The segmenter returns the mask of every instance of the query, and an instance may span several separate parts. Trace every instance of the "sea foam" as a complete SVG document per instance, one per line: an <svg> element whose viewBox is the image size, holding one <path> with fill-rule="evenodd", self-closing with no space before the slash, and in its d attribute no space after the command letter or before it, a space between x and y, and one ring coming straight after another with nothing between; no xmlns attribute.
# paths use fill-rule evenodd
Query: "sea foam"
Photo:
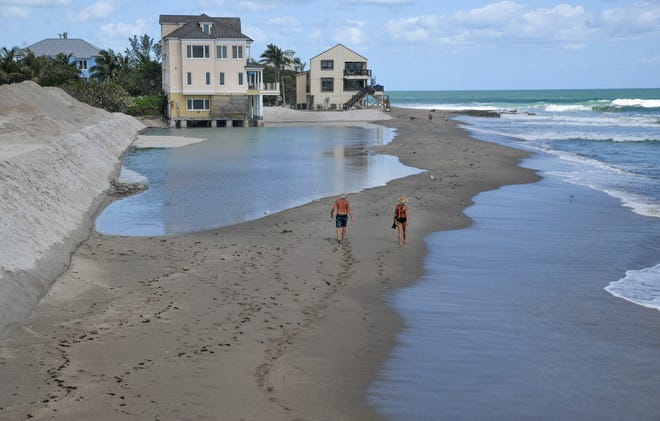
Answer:
<svg viewBox="0 0 660 421"><path fill-rule="evenodd" d="M654 108L660 108L660 99L617 99L612 101L611 105L618 107L631 107Z"/></svg>
<svg viewBox="0 0 660 421"><path fill-rule="evenodd" d="M611 283L604 289L615 296L646 307L660 310L660 264L653 267L646 268L639 270L631 270L627 271L625 277L617 281Z"/></svg>

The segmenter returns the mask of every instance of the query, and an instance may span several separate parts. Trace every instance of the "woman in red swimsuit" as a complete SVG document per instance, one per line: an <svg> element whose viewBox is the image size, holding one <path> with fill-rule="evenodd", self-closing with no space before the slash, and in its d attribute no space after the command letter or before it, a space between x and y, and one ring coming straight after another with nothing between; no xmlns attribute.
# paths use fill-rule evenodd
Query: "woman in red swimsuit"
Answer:
<svg viewBox="0 0 660 421"><path fill-rule="evenodd" d="M394 218L397 228L398 237L400 245L407 243L406 236L406 230L408 223L408 216L407 199L405 196L401 196L397 199L398 203L396 206L394 214Z"/></svg>

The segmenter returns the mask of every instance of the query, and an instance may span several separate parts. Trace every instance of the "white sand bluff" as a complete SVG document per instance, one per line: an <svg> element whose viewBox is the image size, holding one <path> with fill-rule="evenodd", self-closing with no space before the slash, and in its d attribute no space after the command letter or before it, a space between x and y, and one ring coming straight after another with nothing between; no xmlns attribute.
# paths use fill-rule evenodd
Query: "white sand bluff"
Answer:
<svg viewBox="0 0 660 421"><path fill-rule="evenodd" d="M108 187L108 179L119 170L119 157L132 142L144 125L132 117L118 113L111 113L80 103L58 88L43 88L32 82L0 86L0 239L0 330L28 314L53 281L68 265L71 253L88 235L94 215L105 196L104 192Z"/></svg>

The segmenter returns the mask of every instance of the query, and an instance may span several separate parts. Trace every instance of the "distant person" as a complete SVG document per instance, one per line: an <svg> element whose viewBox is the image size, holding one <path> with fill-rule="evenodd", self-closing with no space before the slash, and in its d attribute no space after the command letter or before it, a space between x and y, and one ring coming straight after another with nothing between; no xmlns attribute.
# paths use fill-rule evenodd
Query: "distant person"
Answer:
<svg viewBox="0 0 660 421"><path fill-rule="evenodd" d="M431 123L432 120L432 114L431 110L428 114L428 118Z"/></svg>
<svg viewBox="0 0 660 421"><path fill-rule="evenodd" d="M404 196L400 196L397 200L397 204L395 208L394 215L394 220L397 228L397 232L400 245L404 245L407 241L406 236L406 231L408 223L408 215L407 198Z"/></svg>
<svg viewBox="0 0 660 421"><path fill-rule="evenodd" d="M448 117L446 113L444 114L443 115L443 119L445 124L448 124Z"/></svg>
<svg viewBox="0 0 660 421"><path fill-rule="evenodd" d="M354 223L354 219L350 205L345 193L342 193L339 199L336 200L332 207L330 215L331 220L335 217L335 221L337 233L337 239L339 243L342 243L346 236L348 218L350 217L352 223ZM336 218L335 216L336 211Z"/></svg>

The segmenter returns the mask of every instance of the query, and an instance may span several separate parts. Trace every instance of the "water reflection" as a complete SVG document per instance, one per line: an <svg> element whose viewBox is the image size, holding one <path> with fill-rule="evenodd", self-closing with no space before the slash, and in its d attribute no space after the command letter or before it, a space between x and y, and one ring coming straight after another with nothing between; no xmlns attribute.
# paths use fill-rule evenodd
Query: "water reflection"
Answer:
<svg viewBox="0 0 660 421"><path fill-rule="evenodd" d="M239 223L345 191L352 192L384 184L391 180L420 172L420 170L402 165L395 157L368 153L368 147L390 143L395 133L393 129L381 127L272 127L244 129L188 129L183 135L205 138L205 142L174 149L145 149L132 151L123 158L124 168L146 177L150 187L149 191L112 203L97 219L96 230L108 234L137 236L175 234L204 230ZM152 133L159 135L182 135L181 130L159 130Z"/></svg>

